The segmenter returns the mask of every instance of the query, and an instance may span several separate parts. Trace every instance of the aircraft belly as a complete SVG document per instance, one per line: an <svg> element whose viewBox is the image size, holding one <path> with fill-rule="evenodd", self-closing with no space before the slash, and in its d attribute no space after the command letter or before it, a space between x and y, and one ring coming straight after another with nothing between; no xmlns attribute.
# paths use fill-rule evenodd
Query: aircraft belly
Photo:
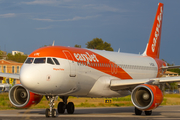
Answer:
<svg viewBox="0 0 180 120"><path fill-rule="evenodd" d="M113 77L109 76L103 76L99 78L95 83L90 91L87 96L90 97L120 97L130 95L130 91L126 90L124 90L114 91L110 89L110 83L112 78L113 80Z"/></svg>
<svg viewBox="0 0 180 120"><path fill-rule="evenodd" d="M97 70L95 70L91 68L85 68L88 66L82 66L80 70L79 68L79 72L77 72L76 80L77 90L74 92L68 94L68 95L72 95L85 96L88 94L92 87L95 83L96 81L99 77L100 76L105 74Z"/></svg>

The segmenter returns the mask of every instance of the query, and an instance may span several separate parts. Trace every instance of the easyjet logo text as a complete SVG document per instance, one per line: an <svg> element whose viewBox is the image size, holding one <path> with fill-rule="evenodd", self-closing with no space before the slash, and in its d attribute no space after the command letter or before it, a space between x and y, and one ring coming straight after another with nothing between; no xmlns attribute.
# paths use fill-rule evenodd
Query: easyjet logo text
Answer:
<svg viewBox="0 0 180 120"><path fill-rule="evenodd" d="M162 10L162 6L160 9L160 12L158 16L157 17L157 22L158 20L157 24L154 36L153 41L153 43L151 47L152 48L152 52L156 51L155 50L155 48L157 44L157 38L159 37L161 24L162 20L162 15L163 11Z"/></svg>
<svg viewBox="0 0 180 120"><path fill-rule="evenodd" d="M97 55L91 54L91 56L88 52L84 53L86 54L74 53L74 57L75 57L77 61L81 61L92 62L99 62L99 61L96 56Z"/></svg>

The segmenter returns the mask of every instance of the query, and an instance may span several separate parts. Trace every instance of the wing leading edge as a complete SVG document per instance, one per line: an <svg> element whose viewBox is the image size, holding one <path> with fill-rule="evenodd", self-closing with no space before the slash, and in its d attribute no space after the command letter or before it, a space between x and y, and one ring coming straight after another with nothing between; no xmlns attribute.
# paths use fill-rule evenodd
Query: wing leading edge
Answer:
<svg viewBox="0 0 180 120"><path fill-rule="evenodd" d="M20 79L19 75L20 76L21 75L17 74L7 73L0 73L0 77L3 77L16 79Z"/></svg>
<svg viewBox="0 0 180 120"><path fill-rule="evenodd" d="M124 80L118 79L112 79L110 85L110 89L115 91L120 90L127 89L131 90L138 85L146 83L147 84L152 84L153 82L156 83L154 82L163 83L174 82L178 82L180 81L180 77L161 77L163 78L159 78L145 79L128 79Z"/></svg>

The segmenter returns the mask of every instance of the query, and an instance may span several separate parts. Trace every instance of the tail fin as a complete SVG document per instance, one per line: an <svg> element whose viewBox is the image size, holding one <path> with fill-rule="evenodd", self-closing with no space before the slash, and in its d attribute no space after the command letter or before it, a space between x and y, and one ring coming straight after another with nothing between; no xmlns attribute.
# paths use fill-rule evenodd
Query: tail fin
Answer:
<svg viewBox="0 0 180 120"><path fill-rule="evenodd" d="M154 22L150 36L149 41L146 47L146 49L143 54L145 56L149 56L155 58L159 58L160 49L161 33L162 24L163 12L163 3L160 3L159 2L157 11Z"/></svg>

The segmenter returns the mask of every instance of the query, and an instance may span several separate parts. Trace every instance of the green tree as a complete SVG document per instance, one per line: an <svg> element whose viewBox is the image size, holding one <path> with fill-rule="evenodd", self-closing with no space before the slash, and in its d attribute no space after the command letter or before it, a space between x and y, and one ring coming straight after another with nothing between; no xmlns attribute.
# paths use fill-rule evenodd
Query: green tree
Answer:
<svg viewBox="0 0 180 120"><path fill-rule="evenodd" d="M165 89L176 90L178 89L178 83L176 82L171 82L173 83L169 83L169 87L171 88L167 88ZM175 72L179 74L180 76L180 69L178 68L173 68L175 69L170 69L167 71ZM168 63L163 59L162 60L168 64L166 65L169 66L174 66L173 62L172 64L170 64Z"/></svg>
<svg viewBox="0 0 180 120"><path fill-rule="evenodd" d="M73 47L81 48L81 45L77 45L77 44Z"/></svg>
<svg viewBox="0 0 180 120"><path fill-rule="evenodd" d="M3 57L3 53L0 49L0 59L4 58Z"/></svg>
<svg viewBox="0 0 180 120"><path fill-rule="evenodd" d="M174 68L176 69L170 69L167 71L175 72L179 74L180 76L180 69L178 68Z"/></svg>
<svg viewBox="0 0 180 120"><path fill-rule="evenodd" d="M178 88L178 83L176 82L171 82L173 83L169 83L170 86L170 90L177 90Z"/></svg>
<svg viewBox="0 0 180 120"><path fill-rule="evenodd" d="M28 56L29 55L21 55L20 53L13 55L10 53L8 53L7 56L7 60L10 60L22 63L24 63L24 62Z"/></svg>
<svg viewBox="0 0 180 120"><path fill-rule="evenodd" d="M113 48L112 48L110 43L105 42L100 38L94 38L94 39L86 43L87 47L86 45L86 48L95 49L101 50L114 51Z"/></svg>
<svg viewBox="0 0 180 120"><path fill-rule="evenodd" d="M6 52L1 50L0 51L0 59L6 59Z"/></svg>

